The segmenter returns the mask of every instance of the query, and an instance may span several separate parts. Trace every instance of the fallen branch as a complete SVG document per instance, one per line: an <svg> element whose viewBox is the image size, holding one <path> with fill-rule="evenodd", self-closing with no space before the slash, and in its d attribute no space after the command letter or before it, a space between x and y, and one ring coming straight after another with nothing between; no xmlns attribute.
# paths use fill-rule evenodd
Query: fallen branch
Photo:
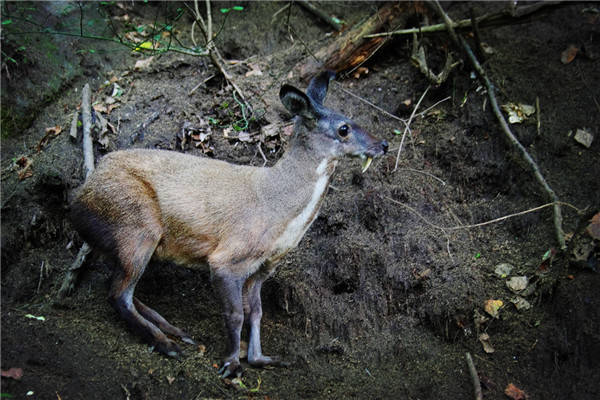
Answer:
<svg viewBox="0 0 600 400"><path fill-rule="evenodd" d="M437 11L444 20L450 35L457 45L462 47L466 52L468 57L487 89L488 96L494 113L497 118L504 133L509 142L517 151L532 171L537 181L543 188L554 206L554 219L555 231L558 242L562 250L566 249L564 233L562 226L562 216L558 197L546 181L541 172L539 167L524 147L512 132L500 110L494 93L495 89L488 77L485 71L476 58L470 47L463 38L457 35L452 26L452 22L441 6L438 0L434 0Z"/></svg>
<svg viewBox="0 0 600 400"><path fill-rule="evenodd" d="M84 164L86 172L86 179L94 171L94 163L93 144L91 134L91 97L89 84L86 84L82 91L82 101L81 108L83 128L83 150ZM84 242L81 247L75 260L66 272L61 285L58 291L58 296L63 297L70 293L73 289L80 269L91 251L91 248L88 243Z"/></svg>
<svg viewBox="0 0 600 400"><path fill-rule="evenodd" d="M334 29L334 30L339 31L342 29L341 23L337 20L331 17L326 13L318 8L310 2L306 0L301 0L297 3L307 10L315 15Z"/></svg>
<svg viewBox="0 0 600 400"><path fill-rule="evenodd" d="M480 380L471 356L468 351L465 356L468 368L471 376L474 389L474 396L475 400L482 400L483 398Z"/></svg>
<svg viewBox="0 0 600 400"><path fill-rule="evenodd" d="M487 14L476 18L474 21L480 28L506 25L510 24L521 23L526 18L546 7L551 6L555 6L561 3L560 1L545 1L508 10L504 10L496 13ZM446 23L430 25L425 26L398 30L387 32L370 34L363 37L368 38L387 37L396 35L419 34L434 33L446 31L447 27ZM455 30L463 30L473 28L473 19L469 18L455 22L451 22L451 27Z"/></svg>
<svg viewBox="0 0 600 400"><path fill-rule="evenodd" d="M451 71L457 66L460 65L460 62L453 62L452 54L449 52L446 57L446 61L442 70L439 74L435 74L428 66L425 56L424 46L420 45L419 44L416 33L413 36L413 47L411 57L411 62L419 68L419 69L432 84L438 86L445 82L449 76Z"/></svg>
<svg viewBox="0 0 600 400"><path fill-rule="evenodd" d="M338 72L350 70L359 66L368 59L387 42L387 38L364 38L368 34L377 32L387 27L402 26L407 16L406 10L413 5L406 3L396 3L389 3L382 7L373 15L360 24L336 37L333 41L315 52L309 60L303 60L293 68L295 74L299 75L301 80L306 80L321 70L326 69Z"/></svg>

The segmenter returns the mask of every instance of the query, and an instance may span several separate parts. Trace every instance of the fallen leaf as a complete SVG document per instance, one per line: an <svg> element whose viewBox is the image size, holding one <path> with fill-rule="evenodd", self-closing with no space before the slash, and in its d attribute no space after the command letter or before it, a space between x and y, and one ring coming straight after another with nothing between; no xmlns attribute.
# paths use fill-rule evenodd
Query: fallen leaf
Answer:
<svg viewBox="0 0 600 400"><path fill-rule="evenodd" d="M502 105L501 107L508 115L509 119L509 123L513 124L517 123L521 123L525 120L531 115L535 112L535 107L530 105L519 103L511 103L513 102Z"/></svg>
<svg viewBox="0 0 600 400"><path fill-rule="evenodd" d="M502 300L496 300L490 299L485 301L484 306L484 310L490 315L495 318L498 318L500 308L504 305L502 304L504 304Z"/></svg>
<svg viewBox="0 0 600 400"><path fill-rule="evenodd" d="M206 346L201 344L199 344L197 348L198 352L202 355L206 352Z"/></svg>
<svg viewBox="0 0 600 400"><path fill-rule="evenodd" d="M36 149L38 152L41 151L44 146L47 145L50 140L58 136L62 131L62 127L58 126L56 126L52 127L46 128L44 137L42 138L38 144Z"/></svg>
<svg viewBox="0 0 600 400"><path fill-rule="evenodd" d="M262 72L258 66L254 64L249 64L251 70L245 73L245 77L258 76L262 76L263 74Z"/></svg>
<svg viewBox="0 0 600 400"><path fill-rule="evenodd" d="M23 180L32 176L33 172L31 168L33 161L25 156L23 156L16 161L16 165L20 167L17 172L19 180Z"/></svg>
<svg viewBox="0 0 600 400"><path fill-rule="evenodd" d="M45 321L45 317L43 316L35 316L31 314L25 314L26 319L27 318L34 319L41 321Z"/></svg>
<svg viewBox="0 0 600 400"><path fill-rule="evenodd" d="M561 54L561 62L564 64L568 64L573 61L577 54L579 50L579 48L572 44L570 44Z"/></svg>
<svg viewBox="0 0 600 400"><path fill-rule="evenodd" d="M508 397L514 400L525 400L529 398L529 396L522 390L517 387L513 384L509 383L504 392Z"/></svg>
<svg viewBox="0 0 600 400"><path fill-rule="evenodd" d="M520 312L522 310L527 310L531 308L531 304L524 298L520 296L517 296L510 300Z"/></svg>
<svg viewBox="0 0 600 400"><path fill-rule="evenodd" d="M98 104L94 104L92 107L96 113L108 113L108 109L106 105L102 103L96 103Z"/></svg>
<svg viewBox="0 0 600 400"><path fill-rule="evenodd" d="M586 231L593 239L600 240L600 212L596 214L591 218L590 223L586 229Z"/></svg>
<svg viewBox="0 0 600 400"><path fill-rule="evenodd" d="M175 378L171 376L167 376L166 378L168 383L169 383L170 386L173 382L174 382Z"/></svg>
<svg viewBox="0 0 600 400"><path fill-rule="evenodd" d="M486 333L481 333L479 336L479 340L483 347L483 349L486 353L490 354L495 352L495 350L491 344L490 341L490 336Z"/></svg>
<svg viewBox="0 0 600 400"><path fill-rule="evenodd" d="M138 70L143 71L148 69L154 58L152 55L151 57L144 59L139 60L135 63L134 70Z"/></svg>
<svg viewBox="0 0 600 400"><path fill-rule="evenodd" d="M574 138L575 142L576 141L582 145L587 148L590 148L594 138L593 134L589 132L586 128L582 128L584 129L577 129Z"/></svg>
<svg viewBox="0 0 600 400"><path fill-rule="evenodd" d="M495 267L495 273L498 277L502 278L506 278L510 274L514 267L511 265L507 263L501 263Z"/></svg>
<svg viewBox="0 0 600 400"><path fill-rule="evenodd" d="M522 291L528 286L529 280L526 276L518 276L514 277L511 277L508 281L507 279L506 284L509 289L515 293L518 293Z"/></svg>
<svg viewBox="0 0 600 400"><path fill-rule="evenodd" d="M12 367L14 368L10 368L7 370L1 370L0 372L2 377L16 379L14 380L19 380L23 377L23 372L22 368L18 368Z"/></svg>

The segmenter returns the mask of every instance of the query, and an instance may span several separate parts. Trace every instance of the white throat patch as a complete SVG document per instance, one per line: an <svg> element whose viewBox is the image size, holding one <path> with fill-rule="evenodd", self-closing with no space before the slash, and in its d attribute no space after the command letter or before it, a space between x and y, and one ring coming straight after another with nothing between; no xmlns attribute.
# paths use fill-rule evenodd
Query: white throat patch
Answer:
<svg viewBox="0 0 600 400"><path fill-rule="evenodd" d="M328 161L323 159L316 170L318 177L313 190L311 198L303 210L289 222L281 236L277 240L274 247L276 255L280 253L284 253L297 245L304 234L316 217L318 209L327 187L330 176L327 172Z"/></svg>

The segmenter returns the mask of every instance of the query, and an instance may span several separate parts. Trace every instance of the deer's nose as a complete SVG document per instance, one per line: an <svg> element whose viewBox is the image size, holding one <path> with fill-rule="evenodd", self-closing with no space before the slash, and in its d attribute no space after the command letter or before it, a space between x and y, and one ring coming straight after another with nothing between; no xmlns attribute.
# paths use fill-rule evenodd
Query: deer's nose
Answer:
<svg viewBox="0 0 600 400"><path fill-rule="evenodd" d="M388 149L389 145L387 141L385 140L384 139L381 143L382 149L383 147L383 152L386 153Z"/></svg>

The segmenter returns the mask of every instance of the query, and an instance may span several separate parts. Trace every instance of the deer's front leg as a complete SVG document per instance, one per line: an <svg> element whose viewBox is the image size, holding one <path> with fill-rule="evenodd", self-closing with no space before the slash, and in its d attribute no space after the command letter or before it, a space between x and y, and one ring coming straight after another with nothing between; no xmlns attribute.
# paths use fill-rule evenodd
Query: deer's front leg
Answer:
<svg viewBox="0 0 600 400"><path fill-rule="evenodd" d="M214 288L221 300L222 304L222 311L225 322L227 346L226 350L227 354L224 360L223 365L219 372L223 378L234 375L240 377L242 370L239 359L240 347L240 337L244 319L242 300L242 290L244 279L225 274L215 273L213 276L213 282Z"/></svg>
<svg viewBox="0 0 600 400"><path fill-rule="evenodd" d="M262 284L269 275L258 273L246 281L244 293L246 297L246 317L250 330L250 334L248 348L248 363L253 366L259 367L267 365L285 366L289 365L276 356L270 357L262 354L260 331L260 326L262 315L261 292Z"/></svg>

